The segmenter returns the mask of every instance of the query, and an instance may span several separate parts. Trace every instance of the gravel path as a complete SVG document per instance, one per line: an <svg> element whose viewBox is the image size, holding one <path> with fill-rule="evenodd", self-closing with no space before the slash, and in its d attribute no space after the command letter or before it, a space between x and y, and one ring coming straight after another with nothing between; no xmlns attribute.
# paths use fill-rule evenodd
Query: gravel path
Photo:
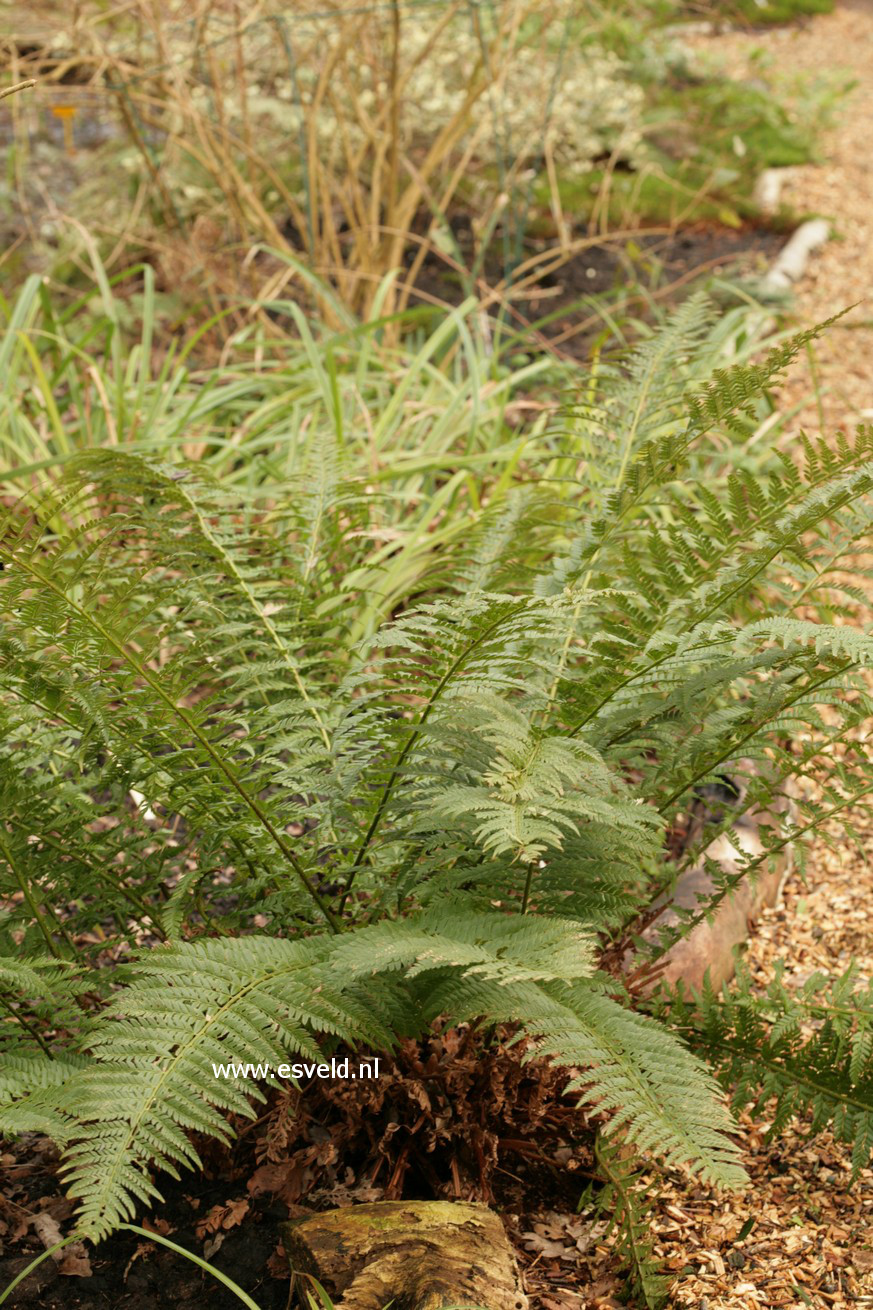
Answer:
<svg viewBox="0 0 873 1310"><path fill-rule="evenodd" d="M730 73L749 75L749 56L762 49L772 69L785 76L846 73L857 85L839 107L834 126L827 131L822 142L823 163L787 169L781 197L798 212L825 216L833 221L835 238L813 257L795 295L796 319L804 325L822 320L852 304L858 306L815 347L825 430L873 419L873 0L838 0L834 13L815 17L802 25L746 34L734 33L697 39L693 42L700 54L723 61ZM782 396L785 406L801 405L795 424L816 432L821 426L808 361L795 368Z"/></svg>

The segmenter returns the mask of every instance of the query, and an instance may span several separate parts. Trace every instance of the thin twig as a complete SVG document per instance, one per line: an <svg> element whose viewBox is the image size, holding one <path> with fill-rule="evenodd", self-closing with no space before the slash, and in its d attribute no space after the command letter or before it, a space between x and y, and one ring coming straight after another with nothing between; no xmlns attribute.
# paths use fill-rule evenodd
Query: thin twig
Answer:
<svg viewBox="0 0 873 1310"><path fill-rule="evenodd" d="M0 100L23 90L28 89L36 85L37 79L31 78L8 87L0 89Z"/></svg>

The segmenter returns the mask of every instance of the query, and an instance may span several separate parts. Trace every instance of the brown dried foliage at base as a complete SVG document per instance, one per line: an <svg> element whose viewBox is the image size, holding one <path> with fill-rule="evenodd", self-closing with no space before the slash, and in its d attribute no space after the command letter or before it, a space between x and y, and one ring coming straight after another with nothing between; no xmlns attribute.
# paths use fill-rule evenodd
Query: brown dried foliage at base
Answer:
<svg viewBox="0 0 873 1310"><path fill-rule="evenodd" d="M530 1167L557 1172L585 1168L590 1164L590 1131L586 1118L563 1093L568 1073L533 1057L523 1042L511 1045L470 1028L437 1027L424 1042L405 1040L393 1056L381 1061L378 1080L315 1080L280 1095L256 1126L255 1152L259 1165L248 1186L253 1196L271 1192L294 1206L316 1187L325 1199L341 1205L345 1199L367 1200L427 1196L494 1202L496 1174L513 1172L522 1160Z"/></svg>

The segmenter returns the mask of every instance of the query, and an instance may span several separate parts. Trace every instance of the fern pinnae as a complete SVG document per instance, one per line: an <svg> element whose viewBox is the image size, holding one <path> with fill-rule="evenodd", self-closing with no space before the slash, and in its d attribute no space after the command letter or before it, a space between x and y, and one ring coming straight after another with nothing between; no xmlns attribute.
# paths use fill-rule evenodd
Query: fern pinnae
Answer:
<svg viewBox="0 0 873 1310"><path fill-rule="evenodd" d="M282 639L270 616L258 601L249 583L240 570L232 553L210 527L198 503L188 491L175 482L174 487L177 495L191 510L204 537L221 561L225 571L233 580L246 600L258 623L262 625L279 652L303 700L309 709L317 725L326 749L330 751L330 739L317 707L313 702L287 645Z"/></svg>
<svg viewBox="0 0 873 1310"><path fill-rule="evenodd" d="M138 980L119 997L110 1016L90 1037L96 1060L64 1085L59 1104L83 1125L68 1150L63 1170L81 1199L80 1225L97 1240L133 1211L133 1198L149 1199L159 1195L144 1170L152 1157L172 1173L178 1164L193 1166L199 1161L183 1130L192 1128L229 1141L230 1132L220 1111L252 1116L247 1095L262 1096L252 1079L228 1080L213 1076L211 1064L233 1062L256 1042L259 1058L278 1066L287 1050L296 1050L318 1060L318 1049L305 1023L317 1024L321 1031L340 1031L349 1041L363 1034L384 1045L391 1038L359 1001L337 1002L329 976L319 967L326 950L319 938L308 944L249 938L240 941L157 948L141 961Z"/></svg>
<svg viewBox="0 0 873 1310"><path fill-rule="evenodd" d="M59 844L47 831L39 834L39 844L81 864L97 879L110 887L125 900L142 916L151 919L153 931L163 940L166 936L155 916L155 911L119 877L113 877L111 873L86 856L82 852L71 847L69 843ZM19 830L23 835L30 836L24 824L14 815L5 816L4 822Z"/></svg>
<svg viewBox="0 0 873 1310"><path fill-rule="evenodd" d="M664 931L660 934L658 943L647 955L647 961L655 963L662 958L676 941L687 936L699 925L711 917L717 907L745 882L754 879L762 869L787 849L802 845L803 840L810 834L825 829L827 823L853 808L873 794L873 782L859 787L849 795L839 797L828 807L819 809L806 823L794 823L782 834L769 840L760 854L739 860L737 869L726 876L718 866L712 864L711 873L719 876L715 890L703 900L697 909L685 917L680 928Z"/></svg>
<svg viewBox="0 0 873 1310"><path fill-rule="evenodd" d="M479 648L493 635L506 620L507 613L500 609L494 619L470 640L455 657L432 690L398 752L380 796L372 818L353 860L339 908L341 914L354 884L357 873L381 825L393 792L400 778L406 760L424 729L432 712L436 707L441 697L470 657ZM524 607L524 603L511 599L508 612L511 616Z"/></svg>
<svg viewBox="0 0 873 1310"><path fill-rule="evenodd" d="M839 978L815 975L798 989L786 987L779 966L763 997L754 998L749 973L741 964L734 987L725 995L717 998L707 979L701 994L687 997L670 992L659 1005L670 1024L699 1050L705 1051L731 1089L734 1106L761 1106L775 1096L775 1107L768 1108L770 1138L794 1115L805 1116L810 1133L829 1126L839 1140L853 1143L852 1164L854 1178L867 1161L873 1144L873 1040L873 1008L870 986L858 986L857 970L850 966Z"/></svg>
<svg viewBox="0 0 873 1310"><path fill-rule="evenodd" d="M642 1193L638 1180L638 1167L632 1151L619 1140L615 1141L599 1133L595 1139L595 1165L605 1185L593 1200L596 1213L605 1216L608 1224L606 1236L615 1235L617 1252L628 1274L631 1294L635 1302L649 1310L658 1310L665 1304L671 1279L664 1273L653 1253L648 1221L650 1205ZM586 1202L584 1195L579 1208Z"/></svg>
<svg viewBox="0 0 873 1310"><path fill-rule="evenodd" d="M701 298L688 302L676 316L669 329L656 337L654 347L639 352L643 362L639 377L633 378L636 391L618 465L608 494L616 495L623 485L628 465L634 453L638 437L656 381L664 376L663 361L676 352L676 338L684 345L687 340L687 318L706 317L705 301ZM543 723L548 721L569 656L576 624L580 616L581 600L573 613L573 622L569 625L550 690L541 717ZM581 583L581 592L587 591L601 547L597 546Z"/></svg>
<svg viewBox="0 0 873 1310"><path fill-rule="evenodd" d="M741 735L721 744L717 755L708 759L659 803L658 809L661 814L667 814L685 794L710 776L714 776L719 769L749 750L751 744L763 728L772 724L774 717L772 709L768 711L765 717L752 723ZM834 681L840 679L847 672L859 666L856 661L847 661L834 670L828 670L817 680L803 686L793 698L789 698L779 706L779 713Z"/></svg>
<svg viewBox="0 0 873 1310"><path fill-rule="evenodd" d="M0 836L0 856L10 870L21 895L28 906L35 921L44 939L50 954L58 961L62 961L66 958L54 939L54 933L47 922L47 916L54 921L55 931L60 931L75 957L75 948L68 934L50 906L47 915L33 892L31 887L19 868L18 863L4 840Z"/></svg>
<svg viewBox="0 0 873 1310"><path fill-rule="evenodd" d="M143 682L147 685L198 742L215 766L269 835L275 845L293 869L300 882L325 919L332 931L340 932L340 923L320 894L288 843L279 833L263 808L241 783L222 755L215 748L206 734L201 731L190 714L167 693L160 680L139 660L135 658L129 646L120 643L96 615L92 614L70 597L45 572L19 559L18 566L23 568L47 590L64 602L86 625L90 625Z"/></svg>

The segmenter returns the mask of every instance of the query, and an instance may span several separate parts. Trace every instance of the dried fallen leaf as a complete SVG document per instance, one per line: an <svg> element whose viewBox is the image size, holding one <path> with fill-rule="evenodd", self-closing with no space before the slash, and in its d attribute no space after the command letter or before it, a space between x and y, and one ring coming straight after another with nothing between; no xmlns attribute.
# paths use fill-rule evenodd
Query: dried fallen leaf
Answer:
<svg viewBox="0 0 873 1310"><path fill-rule="evenodd" d="M266 1163L257 1168L248 1181L247 1189L251 1197L256 1197L266 1194L280 1194L287 1185L289 1175L294 1167L290 1162L282 1163Z"/></svg>
<svg viewBox="0 0 873 1310"><path fill-rule="evenodd" d="M527 1232L522 1234L526 1249L537 1253L547 1258L558 1258L570 1260L576 1260L578 1253L575 1248L568 1248L563 1242L546 1237L534 1232Z"/></svg>
<svg viewBox="0 0 873 1310"><path fill-rule="evenodd" d="M89 1258L86 1252L76 1253L71 1246L58 1265L58 1273L63 1276L84 1277L92 1277L92 1270Z"/></svg>
<svg viewBox="0 0 873 1310"><path fill-rule="evenodd" d="M166 1236L172 1234L175 1230L173 1226L166 1220L160 1217L150 1218L147 1216L142 1219L141 1227L148 1231L157 1233Z"/></svg>
<svg viewBox="0 0 873 1310"><path fill-rule="evenodd" d="M65 1276L90 1277L93 1271L83 1242L75 1242L53 1253L53 1259L57 1265L58 1273ZM31 1217L30 1223L42 1242L47 1251L62 1241L62 1234L57 1220L46 1210Z"/></svg>
<svg viewBox="0 0 873 1310"><path fill-rule="evenodd" d="M235 1201L229 1201L224 1205L215 1205L203 1219L198 1222L195 1228L195 1233L199 1238L203 1238L210 1233L215 1233L221 1229L228 1230L240 1224L249 1211L250 1203L247 1199L239 1199Z"/></svg>
<svg viewBox="0 0 873 1310"><path fill-rule="evenodd" d="M47 1211L32 1216L31 1225L47 1250L62 1241L62 1234L58 1223ZM56 1257L59 1261L62 1256L58 1252Z"/></svg>
<svg viewBox="0 0 873 1310"><path fill-rule="evenodd" d="M204 1256L207 1260L211 1258L223 1244L226 1234L222 1232L218 1232L215 1237L207 1240L204 1244Z"/></svg>

